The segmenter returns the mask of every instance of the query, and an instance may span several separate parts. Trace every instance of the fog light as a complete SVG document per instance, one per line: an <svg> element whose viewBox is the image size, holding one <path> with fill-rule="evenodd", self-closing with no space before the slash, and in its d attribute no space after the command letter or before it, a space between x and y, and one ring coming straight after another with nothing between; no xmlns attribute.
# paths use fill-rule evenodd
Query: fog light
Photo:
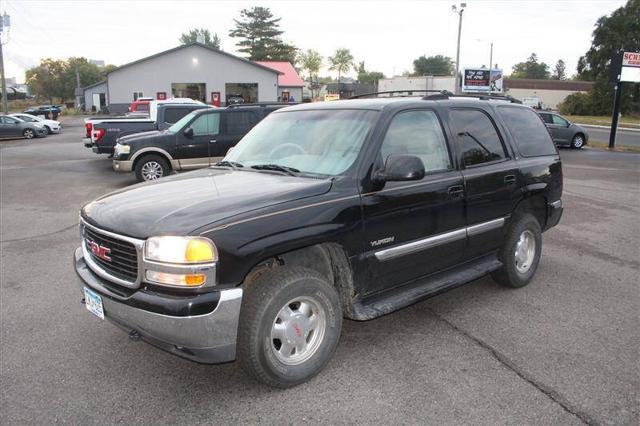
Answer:
<svg viewBox="0 0 640 426"><path fill-rule="evenodd" d="M203 274L176 274L147 270L145 274L147 281L160 284L167 285L187 287L192 287L199 286L205 283L207 277Z"/></svg>

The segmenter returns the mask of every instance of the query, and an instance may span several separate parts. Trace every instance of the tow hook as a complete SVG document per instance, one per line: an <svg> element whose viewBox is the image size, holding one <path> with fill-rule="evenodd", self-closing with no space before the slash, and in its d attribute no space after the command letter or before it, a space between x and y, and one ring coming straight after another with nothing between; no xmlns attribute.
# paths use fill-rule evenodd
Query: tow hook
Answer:
<svg viewBox="0 0 640 426"><path fill-rule="evenodd" d="M84 297L82 298L81 299L81 304L86 304L86 301Z"/></svg>
<svg viewBox="0 0 640 426"><path fill-rule="evenodd" d="M135 330L131 330L128 335L131 341L137 341L141 340L142 335L141 337L140 333Z"/></svg>

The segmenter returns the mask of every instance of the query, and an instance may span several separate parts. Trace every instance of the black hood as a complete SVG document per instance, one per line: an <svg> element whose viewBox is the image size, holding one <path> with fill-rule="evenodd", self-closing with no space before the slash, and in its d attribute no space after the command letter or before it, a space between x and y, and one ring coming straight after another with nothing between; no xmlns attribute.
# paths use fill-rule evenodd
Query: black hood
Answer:
<svg viewBox="0 0 640 426"><path fill-rule="evenodd" d="M136 133L131 134L119 137L118 141L123 144L130 144L135 143L140 140L145 140L152 139L157 140L157 138L164 136L173 136L173 133L169 132L165 130L160 131L158 130L151 130L153 131L148 131Z"/></svg>
<svg viewBox="0 0 640 426"><path fill-rule="evenodd" d="M318 196L327 192L331 186L331 180L296 177L264 172L219 169L215 168L195 171L161 179L156 182L139 184L106 195L84 206L81 211L83 218L92 224L102 229L137 238L145 238L156 235L187 235L197 229L209 224L227 220L239 214L308 197Z"/></svg>

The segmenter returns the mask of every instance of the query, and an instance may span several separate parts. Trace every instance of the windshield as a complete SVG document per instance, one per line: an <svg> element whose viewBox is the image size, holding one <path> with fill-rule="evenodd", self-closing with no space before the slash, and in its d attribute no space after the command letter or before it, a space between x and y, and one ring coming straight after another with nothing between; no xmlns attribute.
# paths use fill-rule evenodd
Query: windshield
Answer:
<svg viewBox="0 0 640 426"><path fill-rule="evenodd" d="M193 111L182 118L168 128L168 131L175 133L179 132L194 116L196 112L197 111Z"/></svg>
<svg viewBox="0 0 640 426"><path fill-rule="evenodd" d="M362 110L314 110L283 112L271 114L249 132L225 159L230 162L239 163L245 166L276 165L296 169L305 173L329 175L338 175L344 173L354 162L373 123L377 112Z"/></svg>

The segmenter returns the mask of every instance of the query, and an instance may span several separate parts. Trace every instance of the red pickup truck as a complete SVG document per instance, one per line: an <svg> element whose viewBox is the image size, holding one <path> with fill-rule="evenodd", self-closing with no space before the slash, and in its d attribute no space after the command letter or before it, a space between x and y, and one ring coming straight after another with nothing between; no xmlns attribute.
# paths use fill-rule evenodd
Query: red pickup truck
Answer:
<svg viewBox="0 0 640 426"><path fill-rule="evenodd" d="M133 101L128 108L129 112L149 112L149 108L150 102L154 100L154 98L150 97L141 97L136 100Z"/></svg>

